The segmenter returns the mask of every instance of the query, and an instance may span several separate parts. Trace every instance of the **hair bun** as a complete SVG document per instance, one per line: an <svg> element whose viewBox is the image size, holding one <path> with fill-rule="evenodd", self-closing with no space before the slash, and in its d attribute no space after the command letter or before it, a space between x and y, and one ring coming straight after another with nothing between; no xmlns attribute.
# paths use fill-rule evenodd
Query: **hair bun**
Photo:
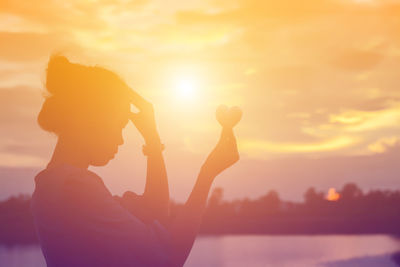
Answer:
<svg viewBox="0 0 400 267"><path fill-rule="evenodd" d="M60 55L52 55L48 63L48 67L53 66L66 64L70 64L69 60L64 56Z"/></svg>
<svg viewBox="0 0 400 267"><path fill-rule="evenodd" d="M50 94L55 95L62 93L63 89L68 89L67 83L69 74L71 71L71 65L73 65L69 61L65 56L56 55L51 57L48 64L46 82L46 86L47 90Z"/></svg>

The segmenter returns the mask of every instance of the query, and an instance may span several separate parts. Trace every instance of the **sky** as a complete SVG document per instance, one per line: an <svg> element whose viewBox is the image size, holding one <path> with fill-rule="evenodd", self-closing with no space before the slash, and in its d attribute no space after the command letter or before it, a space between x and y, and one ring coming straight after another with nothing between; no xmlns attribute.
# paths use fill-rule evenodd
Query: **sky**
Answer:
<svg viewBox="0 0 400 267"><path fill-rule="evenodd" d="M215 186L224 187L225 198L256 198L272 190L277 190L282 199L301 200L304 192L311 186L328 193L330 187L340 189L345 183L355 182L365 191L372 189L400 189L400 1L380 0L306 0L299 1L211 0L164 1L160 0L96 0L50 1L0 0L0 199L21 193L31 193L34 187L33 176L47 165L57 138L41 130L35 121L43 100L46 64L51 53L62 53L74 62L89 65L100 65L116 72L134 89L154 104L161 138L166 147L165 154L170 184L171 197L182 202L189 194L202 163L217 141L220 127L215 119L215 110L218 105L239 106L243 111L243 119L235 128L242 160L217 178ZM112 193L117 194L130 190L141 193L144 187L146 162L141 152L143 141L131 124L124 131L125 143L114 160L104 167L91 169L102 176Z"/></svg>

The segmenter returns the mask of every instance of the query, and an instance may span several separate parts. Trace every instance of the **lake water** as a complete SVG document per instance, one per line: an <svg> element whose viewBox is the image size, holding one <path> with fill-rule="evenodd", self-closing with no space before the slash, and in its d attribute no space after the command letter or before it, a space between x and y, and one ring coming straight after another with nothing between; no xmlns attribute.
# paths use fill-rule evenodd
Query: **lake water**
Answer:
<svg viewBox="0 0 400 267"><path fill-rule="evenodd" d="M292 266L300 267L305 266L350 266L354 267L361 266L397 266L391 258L393 254L400 251L400 240L384 235L332 235L310 236L276 236L236 235L235 236L199 237L196 241L191 254L185 266L190 267L202 267L227 266L231 267ZM35 246L27 246L8 248L0 245L0 266L15 267L44 267L45 263L39 247Z"/></svg>

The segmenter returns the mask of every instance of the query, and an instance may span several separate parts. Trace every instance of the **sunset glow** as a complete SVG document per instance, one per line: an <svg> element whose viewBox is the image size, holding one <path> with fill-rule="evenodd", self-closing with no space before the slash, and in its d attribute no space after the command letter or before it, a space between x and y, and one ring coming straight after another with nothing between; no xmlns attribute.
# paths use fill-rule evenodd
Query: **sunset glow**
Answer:
<svg viewBox="0 0 400 267"><path fill-rule="evenodd" d="M400 0L72 0L0 0L0 266L326 266L375 266L400 265Z"/></svg>
<svg viewBox="0 0 400 267"><path fill-rule="evenodd" d="M310 1L252 1L238 0L230 1L162 1L158 0L138 1L68 1L68 5L60 1L34 1L8 1L0 4L0 105L2 109L0 139L0 164L1 168L27 168L40 169L49 158L55 141L54 136L42 132L36 124L36 118L43 100L46 65L51 53L61 53L74 62L90 65L102 66L115 72L130 86L154 104L161 139L165 144L171 185L184 182L186 187L192 184L198 166L218 139L219 125L215 118L215 109L221 104L240 107L243 111L242 122L235 128L241 159L231 179L221 179L221 184L231 186L227 196L259 195L273 184L284 197L302 198L302 194L310 184L325 190L331 187L339 188L351 178L364 189L380 183L387 188L398 187L400 145L400 37L400 4L393 1L354 0ZM124 131L125 145L121 146L113 162L103 170L110 176L109 184L116 192L126 186L142 188L143 184L131 178L132 173L115 174L136 165L131 162L142 162L140 147L144 142L133 126L129 124ZM144 169L138 167L133 174L143 178ZM175 190L178 199L183 196L182 189ZM251 177L247 181L238 177Z"/></svg>
<svg viewBox="0 0 400 267"><path fill-rule="evenodd" d="M328 193L326 197L327 200L330 201L338 201L340 197L340 195L336 190L335 188L329 188Z"/></svg>

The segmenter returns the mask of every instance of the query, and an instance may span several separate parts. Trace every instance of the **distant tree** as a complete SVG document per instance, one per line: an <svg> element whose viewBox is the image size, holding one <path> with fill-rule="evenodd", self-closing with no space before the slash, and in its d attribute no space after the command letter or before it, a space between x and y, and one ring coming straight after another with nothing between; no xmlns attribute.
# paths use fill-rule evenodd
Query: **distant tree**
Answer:
<svg viewBox="0 0 400 267"><path fill-rule="evenodd" d="M203 218L203 228L205 223L207 226L207 230L212 232L216 232L220 231L224 227L220 226L223 225L226 218L226 209L224 208L223 201L223 189L218 187L216 187L212 192L212 193L208 201L207 208Z"/></svg>
<svg viewBox="0 0 400 267"><path fill-rule="evenodd" d="M324 197L324 193L322 192L316 192L315 188L314 187L310 187L305 193L304 195L305 203L308 205L314 205L322 202L325 200Z"/></svg>
<svg viewBox="0 0 400 267"><path fill-rule="evenodd" d="M254 199L245 198L230 201L224 200L224 190L218 187L214 189L210 197L201 228L201 232L209 234L256 233L298 233L302 234L329 233L351 233L355 234L362 233L386 233L400 237L400 190L376 189L363 193L355 183L348 183L340 190L341 196L338 201L327 201L324 192L318 191L312 186L304 193L304 202L293 202L281 200L277 192L272 190L261 197ZM0 201L0 245L28 244L37 242L36 234L30 209L30 197L22 195ZM171 200L170 210L171 220L179 214L179 210L183 208L183 204Z"/></svg>
<svg viewBox="0 0 400 267"><path fill-rule="evenodd" d="M363 196L363 193L361 189L354 183L349 183L345 184L340 193L341 195L341 199L345 201L348 200L353 200L357 198L359 198Z"/></svg>
<svg viewBox="0 0 400 267"><path fill-rule="evenodd" d="M260 199L260 204L261 204L263 209L266 209L270 211L275 212L279 210L280 208L281 202L280 198L278 194L275 190L270 190L267 194Z"/></svg>
<svg viewBox="0 0 400 267"><path fill-rule="evenodd" d="M215 207L221 205L223 200L223 188L217 187L213 190L213 191L209 199L208 204L209 207Z"/></svg>

